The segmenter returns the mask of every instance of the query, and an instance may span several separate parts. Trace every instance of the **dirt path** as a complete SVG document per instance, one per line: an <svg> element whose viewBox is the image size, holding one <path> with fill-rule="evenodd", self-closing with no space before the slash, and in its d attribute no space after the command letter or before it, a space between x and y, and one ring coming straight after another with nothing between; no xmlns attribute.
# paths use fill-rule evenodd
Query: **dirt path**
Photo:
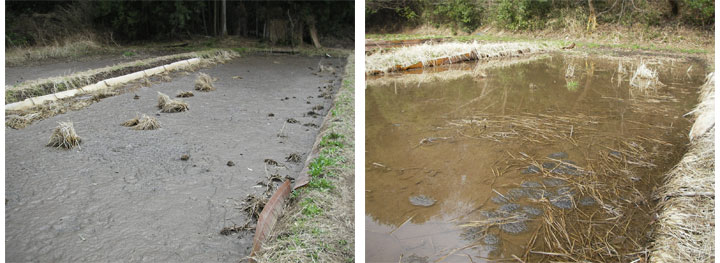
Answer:
<svg viewBox="0 0 720 263"><path fill-rule="evenodd" d="M137 131L120 126L122 122L133 117L137 113L156 114L157 90L172 96L181 91L191 90L197 73L136 91L141 99L133 100L133 92L111 97L80 111L74 111L37 122L22 130L6 129L6 261L102 261L161 262L237 261L247 255L252 244L252 235L219 235L222 227L245 224L247 218L238 208L246 194L263 191L256 183L266 178L264 159L272 159L287 167L276 169L280 176L295 176L302 168L300 164L286 162L285 157L294 152L306 154L312 146L317 129L302 125L310 122L319 125L322 119L304 115L316 105L329 105L329 98L319 98L318 88L333 80L334 86L339 86L338 78L327 74L320 77L311 74L321 59L324 65L342 66L340 60L278 56L240 58L214 68L199 70L219 79L215 84L217 90L209 93L195 92L195 97L185 98L191 110L181 113L159 114L162 129L151 131ZM67 151L45 147L45 143L57 121L72 120L78 133L84 140L81 148ZM285 139L276 136L288 118L295 118L299 123L285 125ZM189 161L179 160L182 154L190 154ZM227 166L227 161L233 161L235 166Z"/></svg>

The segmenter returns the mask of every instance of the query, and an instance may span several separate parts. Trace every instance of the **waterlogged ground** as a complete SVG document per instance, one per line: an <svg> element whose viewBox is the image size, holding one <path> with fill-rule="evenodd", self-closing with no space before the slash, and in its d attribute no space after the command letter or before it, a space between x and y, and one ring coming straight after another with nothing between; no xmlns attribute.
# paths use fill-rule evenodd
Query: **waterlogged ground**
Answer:
<svg viewBox="0 0 720 263"><path fill-rule="evenodd" d="M569 218L575 214L610 220L626 217L630 229L623 232L624 236L608 241L619 247L646 242L647 222L651 222L648 198L662 171L667 170L683 152L690 121L682 116L695 105L697 88L705 80L700 65L677 61L648 65L653 69L658 69L661 86L631 86L629 82L637 65L625 62L625 74L619 73L617 60L595 58L569 57L556 54L532 62L462 74L442 72L449 79L437 81L417 81L417 75L395 76L369 81L366 93L366 255L368 262L484 262L495 259L528 258L532 261L543 261L542 254L527 253L531 243L534 251L553 250L552 246L544 245L545 240L555 240L543 227L547 218ZM566 229L589 229L586 222L568 221ZM607 233L612 230L596 224L591 231ZM574 66L574 75L566 79L567 67ZM626 206L636 207L636 212L630 212L620 209ZM625 197L610 195L615 189Z"/></svg>
<svg viewBox="0 0 720 263"><path fill-rule="evenodd" d="M253 56L238 58L223 64L198 70L217 79L214 92L194 92L196 96L182 99L189 104L189 111L177 113L160 113L156 106L158 90L173 97L181 91L192 90L197 72L178 76L170 82L156 82L153 86L104 99L85 108L38 121L21 130L6 128L5 260L9 262L238 262L248 255L252 242L252 233L220 235L221 228L245 224L248 218L240 208L247 193L261 193L265 189L257 184L271 175L296 177L303 164L285 160L293 153L306 157L331 102L331 95L340 85L340 74L318 73L318 62L341 70L343 61L335 59L283 56ZM84 140L80 147L69 151L44 146L58 121L72 121L78 134ZM139 113L155 116L162 124L159 130L139 131L119 125ZM190 155L188 160L180 160L184 154Z"/></svg>

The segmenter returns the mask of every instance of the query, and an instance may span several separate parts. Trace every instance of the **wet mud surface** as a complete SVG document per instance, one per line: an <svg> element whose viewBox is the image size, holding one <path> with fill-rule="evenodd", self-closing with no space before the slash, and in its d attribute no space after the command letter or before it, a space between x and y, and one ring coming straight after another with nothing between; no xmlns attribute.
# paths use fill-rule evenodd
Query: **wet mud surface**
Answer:
<svg viewBox="0 0 720 263"><path fill-rule="evenodd" d="M308 116L307 112L318 106L329 108L332 96L320 97L321 93L334 93L340 85L339 77L329 74L315 74L318 62L341 69L343 60L281 56L253 56L214 66L131 92L107 98L80 111L72 111L39 121L21 130L6 129L6 237L6 261L74 262L83 261L106 262L237 262L247 255L252 245L252 233L220 235L222 228L246 224L248 217L240 208L247 194L263 192L264 187L257 185L273 175L295 177L302 169L302 162L286 161L286 157L293 154L305 157L311 148L318 130L317 126L328 110L316 110L319 116ZM190 105L188 111L177 113L158 113L157 91L173 96L182 91L191 91L199 71L217 78L213 92L195 92L195 97L181 98ZM84 140L79 149L63 150L44 146L58 121L73 121L78 135ZM141 113L157 117L162 127L156 130L140 131L119 125ZM267 165L266 159L277 160L278 165ZM318 88L333 85L332 91ZM285 123L292 118L298 123Z"/></svg>
<svg viewBox="0 0 720 263"><path fill-rule="evenodd" d="M643 243L650 216L648 196L660 179L661 171L669 169L685 150L690 120L682 116L695 105L697 88L704 79L703 72L686 72L691 63L679 62L651 66L659 69L659 80L666 85L654 88L641 88L628 85L633 72L618 76L618 62L595 58L580 59L555 54L547 58L525 64L486 70L481 77L468 76L447 81L403 84L402 78L379 85L369 85L366 92L366 256L368 262L490 262L501 259L527 258L529 244L540 251L552 250L541 246L546 237L542 227L549 219L548 213L570 219L575 214L594 215L598 218L630 218L628 214L612 215L623 202L637 207L628 224L637 230L614 240L620 247L631 242ZM588 224L568 219L568 230L588 228ZM574 77L566 79L566 68L572 64L576 68ZM620 198L603 194L614 189L623 194ZM542 256L530 255L530 261L544 261ZM631 188L637 189L638 195L624 194ZM606 233L600 226L592 230Z"/></svg>

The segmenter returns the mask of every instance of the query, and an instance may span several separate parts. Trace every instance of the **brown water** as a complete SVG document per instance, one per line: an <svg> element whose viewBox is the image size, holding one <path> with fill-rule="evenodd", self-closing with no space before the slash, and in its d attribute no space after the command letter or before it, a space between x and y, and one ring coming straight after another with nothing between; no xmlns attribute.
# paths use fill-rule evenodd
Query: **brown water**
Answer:
<svg viewBox="0 0 720 263"><path fill-rule="evenodd" d="M648 198L662 171L667 170L685 150L690 121L682 116L696 104L697 88L703 81L702 65L693 65L694 70L687 72L690 62L667 62L649 66L658 70L659 80L666 86L639 88L628 84L636 65L623 75L618 74L618 62L600 58L572 58L556 55L522 65L486 70L484 78L468 75L450 80L407 84L400 76L375 86L370 80L366 93L366 257L368 262L417 262L431 261L474 262L525 256L533 237L537 235L533 250L552 250L544 245L543 215L556 212L570 219L572 214L597 215L601 218L615 218L607 212L633 201L638 212L623 212L632 228L617 246L622 247L625 239L642 246L648 229L650 202ZM535 159L537 166L552 161L547 155L558 152L567 153L565 171L534 173L523 173ZM520 224L488 224L498 210L540 212L539 217L526 212ZM421 195L435 201L431 206L413 205L409 200ZM539 191L544 198L537 196L511 198L517 194L523 196L522 185ZM617 187L620 198L598 198L599 193L611 192ZM597 184L599 189L593 196L582 184ZM567 65L575 65L574 78L565 78ZM571 192L572 203L564 203L559 192ZM585 229L584 222L568 222L572 229ZM636 196L625 185L638 189ZM462 227L467 222L474 223L472 227ZM501 195L513 200L499 200Z"/></svg>

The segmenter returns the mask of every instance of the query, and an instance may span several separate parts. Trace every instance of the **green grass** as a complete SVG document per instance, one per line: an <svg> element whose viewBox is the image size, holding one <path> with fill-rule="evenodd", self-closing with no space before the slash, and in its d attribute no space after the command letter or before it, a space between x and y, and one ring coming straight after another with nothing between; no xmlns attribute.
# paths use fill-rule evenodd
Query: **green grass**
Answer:
<svg viewBox="0 0 720 263"><path fill-rule="evenodd" d="M567 83L567 89L570 91L576 91L578 88L578 82L573 80Z"/></svg>
<svg viewBox="0 0 720 263"><path fill-rule="evenodd" d="M128 57L135 56L136 54L135 52L131 51L126 51L121 55L124 57Z"/></svg>
<svg viewBox="0 0 720 263"><path fill-rule="evenodd" d="M322 214L323 210L315 204L314 200L310 198L305 198L300 204L302 208L302 214L309 217L314 217L318 215Z"/></svg>
<svg viewBox="0 0 720 263"><path fill-rule="evenodd" d="M312 178L308 184L309 189L323 191L331 190L335 188L335 187L331 181L330 181L326 178Z"/></svg>

